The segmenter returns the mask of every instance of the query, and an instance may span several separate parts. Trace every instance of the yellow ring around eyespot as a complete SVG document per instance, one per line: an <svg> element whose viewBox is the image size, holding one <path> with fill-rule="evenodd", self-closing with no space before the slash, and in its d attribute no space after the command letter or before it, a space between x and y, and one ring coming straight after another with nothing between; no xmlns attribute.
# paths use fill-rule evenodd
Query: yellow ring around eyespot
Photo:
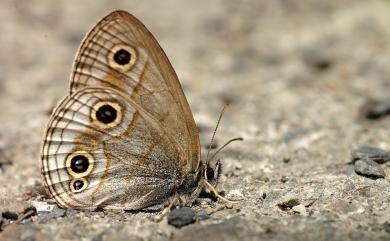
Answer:
<svg viewBox="0 0 390 241"><path fill-rule="evenodd" d="M129 45L120 44L118 45L113 46L107 57L108 65L109 63L110 67L124 71L128 71L135 63L138 57L137 51ZM129 63L122 65L118 64L114 59L115 54L122 49L130 53L131 56L130 59Z"/></svg>
<svg viewBox="0 0 390 241"><path fill-rule="evenodd" d="M121 122L122 118L122 112L123 108L119 103L111 101L102 101L95 103L92 109L91 114L92 123L103 129L111 128L114 127L118 126ZM105 105L108 105L115 109L116 111L116 118L113 122L106 124L107 123L103 123L98 120L97 121L96 113L99 109L101 107Z"/></svg>
<svg viewBox="0 0 390 241"><path fill-rule="evenodd" d="M83 151L76 151L67 156L65 163L67 170L68 174L72 176L74 178L81 178L86 176L90 174L93 168L94 164L94 159L90 153ZM85 172L79 173L74 172L71 168L71 161L75 156L79 156L77 155L85 156L88 160L88 164L89 162L88 168Z"/></svg>
<svg viewBox="0 0 390 241"><path fill-rule="evenodd" d="M73 193L77 193L81 192L87 188L89 184L86 178L80 177L82 178L77 178L70 181L70 189ZM79 180L83 182L83 186L82 188L77 190L73 188L75 187L73 186L76 181L78 181Z"/></svg>

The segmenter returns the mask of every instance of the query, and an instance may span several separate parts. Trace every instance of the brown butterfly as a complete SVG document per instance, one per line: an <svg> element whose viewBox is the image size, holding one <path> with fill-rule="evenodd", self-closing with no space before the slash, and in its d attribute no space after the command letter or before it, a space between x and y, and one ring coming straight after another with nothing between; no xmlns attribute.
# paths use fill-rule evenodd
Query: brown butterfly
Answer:
<svg viewBox="0 0 390 241"><path fill-rule="evenodd" d="M127 210L152 209L160 209L165 206L179 201L183 205L191 205L203 189L210 191L224 200L215 190L220 170L219 160L213 167L208 163L201 162L199 135L190 109L176 74L164 52L154 37L141 22L132 15L123 11L114 11L99 21L85 37L77 53L71 77L69 94L58 105L53 112L47 126L41 152L41 172L47 189L61 207L83 210L94 210L98 208Z"/></svg>

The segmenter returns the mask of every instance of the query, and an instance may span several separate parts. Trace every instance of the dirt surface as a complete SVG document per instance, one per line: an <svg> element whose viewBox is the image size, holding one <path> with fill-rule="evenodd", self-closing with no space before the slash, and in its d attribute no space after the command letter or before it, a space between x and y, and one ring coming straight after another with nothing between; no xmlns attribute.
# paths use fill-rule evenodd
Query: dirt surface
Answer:
<svg viewBox="0 0 390 241"><path fill-rule="evenodd" d="M385 177L358 175L351 160L351 151L364 144L390 151L390 117L382 116L374 120L365 118L360 111L369 99L386 99L390 90L390 3L386 1L341 0L337 1L280 0L276 1L256 0L180 1L166 0L162 1L30 0L0 0L0 110L0 212L0 240L91 240L95 241L116 240L377 240L390 240L390 162L378 164ZM228 209L223 203L204 197L192 208L197 214L197 221L180 229L169 225L166 218L159 223L153 222L153 213L82 212L58 209L50 200L42 199L41 182L39 167L39 148L45 125L52 108L66 94L71 66L76 50L83 36L98 19L115 9L124 9L136 15L154 34L165 50L178 74L200 130L203 147L207 144L224 100L231 100L232 104L221 125L217 135L218 147L231 137L242 136L246 141L233 144L220 154L224 166L219 188L229 198L239 200L240 208Z"/></svg>

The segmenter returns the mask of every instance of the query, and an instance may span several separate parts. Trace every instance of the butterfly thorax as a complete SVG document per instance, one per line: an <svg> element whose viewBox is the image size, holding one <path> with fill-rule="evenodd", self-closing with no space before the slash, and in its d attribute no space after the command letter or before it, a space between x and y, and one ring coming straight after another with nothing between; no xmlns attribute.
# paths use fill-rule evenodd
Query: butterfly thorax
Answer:
<svg viewBox="0 0 390 241"><path fill-rule="evenodd" d="M198 172L192 173L187 174L178 180L175 192L176 192L179 194L185 195L192 194L197 187L199 182L201 178L201 173L199 170Z"/></svg>

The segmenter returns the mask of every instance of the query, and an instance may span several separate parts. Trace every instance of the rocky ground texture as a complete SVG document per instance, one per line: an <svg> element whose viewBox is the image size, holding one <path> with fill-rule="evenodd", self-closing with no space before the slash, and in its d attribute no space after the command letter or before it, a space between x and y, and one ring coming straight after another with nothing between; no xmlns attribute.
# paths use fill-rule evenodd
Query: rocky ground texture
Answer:
<svg viewBox="0 0 390 241"><path fill-rule="evenodd" d="M389 1L340 0L336 1L282 0L150 1L1 0L0 5L0 160L0 240L91 240L96 241L119 240L390 240L390 116L390 5ZM39 168L39 148L45 125L53 106L66 94L71 66L75 52L83 36L98 19L115 9L124 9L134 14L148 26L164 48L178 74L200 130L203 147L207 145L223 102L229 100L232 104L224 118L217 135L217 147L230 138L240 136L246 141L233 144L220 154L224 167L219 188L226 197L239 201L239 207L227 208L224 203L205 197L200 198L193 208L177 210L160 222L153 221L154 213L136 212L83 212L59 209L51 200L44 199Z"/></svg>

